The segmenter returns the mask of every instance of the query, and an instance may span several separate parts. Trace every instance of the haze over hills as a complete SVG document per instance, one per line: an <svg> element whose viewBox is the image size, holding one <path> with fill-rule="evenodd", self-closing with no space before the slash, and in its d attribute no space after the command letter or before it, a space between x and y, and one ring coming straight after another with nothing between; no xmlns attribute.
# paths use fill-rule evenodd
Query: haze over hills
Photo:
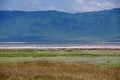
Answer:
<svg viewBox="0 0 120 80"><path fill-rule="evenodd" d="M49 43L91 43L102 43L106 42L111 43L109 42L119 43L120 41L120 8L116 8L116 9L100 11L95 12L77 13L68 13L56 11L33 11L29 12L17 11L0 11L0 42L30 42Z"/></svg>

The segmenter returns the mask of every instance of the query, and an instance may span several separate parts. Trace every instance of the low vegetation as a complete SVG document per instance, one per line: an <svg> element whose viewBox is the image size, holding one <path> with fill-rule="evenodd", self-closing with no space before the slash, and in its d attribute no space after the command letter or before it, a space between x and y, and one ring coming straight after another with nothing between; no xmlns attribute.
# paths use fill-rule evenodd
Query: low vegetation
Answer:
<svg viewBox="0 0 120 80"><path fill-rule="evenodd" d="M32 62L13 63L5 64L0 65L0 79L3 80L120 80L120 75L119 77L120 72L120 68L109 68L96 66L91 64L75 62L74 63L70 62L57 62L53 61L55 62L45 61L34 61Z"/></svg>
<svg viewBox="0 0 120 80"><path fill-rule="evenodd" d="M90 49L86 50L72 49L67 49L69 50L65 49L58 50L60 49L56 50L0 50L0 57L53 57L62 56L69 57L84 56L94 57L105 56L112 56L113 57L120 56L120 50L113 50L108 49L104 50L95 49L91 50ZM112 54L111 52L112 51Z"/></svg>
<svg viewBox="0 0 120 80"><path fill-rule="evenodd" d="M112 68L115 67L119 67L120 69L120 61L118 64L117 62L115 63L107 61L107 62L97 64L95 65L106 67Z"/></svg>
<svg viewBox="0 0 120 80"><path fill-rule="evenodd" d="M120 75L119 77L120 71L120 63L116 62L112 62L108 60L107 62L95 64L91 64L86 62L73 62L61 61L58 59L56 62L55 60L57 59L49 60L48 58L60 58L61 56L61 59L70 58L68 59L75 58L75 59L78 57L82 58L83 57L89 57L93 58L100 57L114 57L115 59L120 57L120 50L118 49L58 49L56 50L0 50L0 80L120 80ZM40 58L41 60L37 59ZM45 59L46 57L46 61ZM27 60L28 58L28 62ZM8 61L9 60L11 61Z"/></svg>

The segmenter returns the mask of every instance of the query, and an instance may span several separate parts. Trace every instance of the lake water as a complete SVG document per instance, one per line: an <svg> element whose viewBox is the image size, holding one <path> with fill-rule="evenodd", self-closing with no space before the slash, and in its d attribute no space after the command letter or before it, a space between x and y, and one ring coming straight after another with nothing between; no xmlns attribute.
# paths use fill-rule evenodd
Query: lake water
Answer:
<svg viewBox="0 0 120 80"><path fill-rule="evenodd" d="M7 43L0 43L0 49L51 49L66 48L70 48L68 49L75 48L116 48L120 49L120 43L104 44L106 43L102 44L104 43L100 44L47 44L33 43L9 43L5 42Z"/></svg>

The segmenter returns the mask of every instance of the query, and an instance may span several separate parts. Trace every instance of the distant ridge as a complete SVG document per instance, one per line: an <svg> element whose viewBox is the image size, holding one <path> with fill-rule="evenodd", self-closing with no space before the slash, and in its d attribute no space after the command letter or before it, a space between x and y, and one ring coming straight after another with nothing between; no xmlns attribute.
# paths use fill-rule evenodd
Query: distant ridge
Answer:
<svg viewBox="0 0 120 80"><path fill-rule="evenodd" d="M89 12L83 13L69 13L57 11L14 11L0 11L0 42L31 42L48 43L73 44L82 44L86 43L86 44L90 43L91 44L104 42L107 43L115 43L120 42L120 8L115 8L115 9L100 11Z"/></svg>
<svg viewBox="0 0 120 80"><path fill-rule="evenodd" d="M18 10L0 10L2 12L6 12L4 11L9 12L54 12L67 13L73 14L86 13L97 12L108 11L112 11L116 10L114 11L118 10L118 12L120 8L112 8L114 9L110 9L102 10L94 11L82 12L77 12L71 13L73 12L67 12L54 10L46 10L34 11L26 11L22 10L24 11Z"/></svg>

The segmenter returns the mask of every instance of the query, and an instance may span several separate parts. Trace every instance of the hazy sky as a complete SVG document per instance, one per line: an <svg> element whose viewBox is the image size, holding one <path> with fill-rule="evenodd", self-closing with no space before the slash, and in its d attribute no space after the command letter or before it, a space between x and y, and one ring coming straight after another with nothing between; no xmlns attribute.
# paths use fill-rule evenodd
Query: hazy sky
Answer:
<svg viewBox="0 0 120 80"><path fill-rule="evenodd" d="M120 8L120 0L0 0L0 10L18 10L22 11L20 10L25 11L36 11L40 10L38 11L47 10L54 10L68 12L83 12L94 11L103 10L115 8Z"/></svg>

